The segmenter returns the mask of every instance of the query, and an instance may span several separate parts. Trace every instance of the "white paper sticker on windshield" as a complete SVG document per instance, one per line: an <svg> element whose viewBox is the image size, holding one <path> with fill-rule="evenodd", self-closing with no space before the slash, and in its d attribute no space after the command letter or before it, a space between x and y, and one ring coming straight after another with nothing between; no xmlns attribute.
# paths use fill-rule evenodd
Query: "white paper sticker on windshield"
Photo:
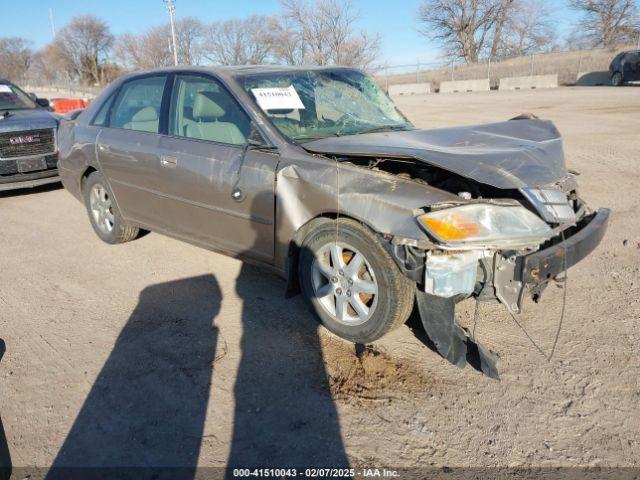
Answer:
<svg viewBox="0 0 640 480"><path fill-rule="evenodd" d="M0 84L0 93L13 93L13 92L9 86L7 85L2 84L1 86Z"/></svg>
<svg viewBox="0 0 640 480"><path fill-rule="evenodd" d="M286 88L255 88L251 90L254 95L259 106L265 111L272 110L296 109L300 110L305 108L293 85Z"/></svg>

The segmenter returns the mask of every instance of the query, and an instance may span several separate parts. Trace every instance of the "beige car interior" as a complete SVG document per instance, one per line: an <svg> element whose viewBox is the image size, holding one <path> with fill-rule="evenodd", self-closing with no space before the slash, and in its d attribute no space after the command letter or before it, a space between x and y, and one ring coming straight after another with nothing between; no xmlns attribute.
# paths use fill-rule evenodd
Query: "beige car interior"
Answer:
<svg viewBox="0 0 640 480"><path fill-rule="evenodd" d="M184 108L178 108L177 129L180 135L190 138L205 140L228 144L241 145L245 144L246 140L245 136L238 127L234 123L220 120L227 113L220 103L214 100L215 92L207 91L201 91L196 93L192 113L192 119L187 117ZM177 105L184 105L184 102L179 100Z"/></svg>
<svg viewBox="0 0 640 480"><path fill-rule="evenodd" d="M129 122L125 123L122 128L140 131L156 133L158 132L159 118L157 110L152 106L148 106L143 108L134 114Z"/></svg>

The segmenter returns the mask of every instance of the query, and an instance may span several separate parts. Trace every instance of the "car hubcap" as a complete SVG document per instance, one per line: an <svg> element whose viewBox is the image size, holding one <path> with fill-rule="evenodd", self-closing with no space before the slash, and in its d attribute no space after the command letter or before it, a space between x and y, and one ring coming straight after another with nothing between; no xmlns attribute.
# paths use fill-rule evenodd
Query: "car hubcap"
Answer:
<svg viewBox="0 0 640 480"><path fill-rule="evenodd" d="M90 194L90 206L94 221L101 232L108 234L113 230L115 221L112 204L111 200L105 188L101 184L97 184L92 187Z"/></svg>
<svg viewBox="0 0 640 480"><path fill-rule="evenodd" d="M378 286L375 274L365 256L355 248L344 243L331 243L320 249L312 265L312 283L315 296L320 304L333 319L345 325L358 325L366 322L372 315L377 304L378 292Z"/></svg>

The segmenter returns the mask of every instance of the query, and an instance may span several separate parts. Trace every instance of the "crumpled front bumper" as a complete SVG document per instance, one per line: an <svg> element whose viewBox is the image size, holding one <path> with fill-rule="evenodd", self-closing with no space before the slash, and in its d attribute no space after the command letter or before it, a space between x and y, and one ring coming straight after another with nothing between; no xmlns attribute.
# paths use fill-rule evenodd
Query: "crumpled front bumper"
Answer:
<svg viewBox="0 0 640 480"><path fill-rule="evenodd" d="M495 297L489 293L488 298L498 299L513 313L521 312L523 299L526 292L539 296L546 285L567 269L573 266L590 254L600 243L606 231L611 210L605 208L584 217L578 224L564 231L564 233L550 240L538 251L525 255L518 255L514 252L496 252L494 257L485 259L485 270L487 274L481 283L482 287L476 294L480 297L493 287L495 291ZM487 375L493 378L498 378L496 363L497 357L476 343L455 321L455 304L465 296L445 298L430 294L417 287L416 297L421 319L426 332L440 354L446 359L461 368L469 361L470 352L479 358L479 368Z"/></svg>
<svg viewBox="0 0 640 480"><path fill-rule="evenodd" d="M566 269L571 267L579 262L591 253L600 243L607 229L611 209L603 208L585 218L580 224L577 231L562 241L539 251L523 257L521 277L525 285L533 285L550 280Z"/></svg>
<svg viewBox="0 0 640 480"><path fill-rule="evenodd" d="M604 236L607 228L610 215L610 209L604 208L585 217L575 226L564 231L563 235L556 236L539 250L533 253L522 256L516 256L505 254L496 254L494 261L493 281L496 297L513 313L519 313L522 309L523 299L526 293L532 294L535 299L539 298L546 285L564 271L578 263L591 253L599 244Z"/></svg>

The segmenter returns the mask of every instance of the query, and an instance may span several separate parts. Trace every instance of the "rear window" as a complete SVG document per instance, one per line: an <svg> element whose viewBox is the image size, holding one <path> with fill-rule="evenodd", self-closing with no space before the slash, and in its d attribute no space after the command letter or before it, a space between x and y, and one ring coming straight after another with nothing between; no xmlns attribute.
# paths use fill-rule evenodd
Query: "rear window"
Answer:
<svg viewBox="0 0 640 480"><path fill-rule="evenodd" d="M155 77L146 77L130 81L124 84L115 102L111 115L109 126L115 128L119 128L154 133L158 133L159 129L162 99L166 80L166 75Z"/></svg>

